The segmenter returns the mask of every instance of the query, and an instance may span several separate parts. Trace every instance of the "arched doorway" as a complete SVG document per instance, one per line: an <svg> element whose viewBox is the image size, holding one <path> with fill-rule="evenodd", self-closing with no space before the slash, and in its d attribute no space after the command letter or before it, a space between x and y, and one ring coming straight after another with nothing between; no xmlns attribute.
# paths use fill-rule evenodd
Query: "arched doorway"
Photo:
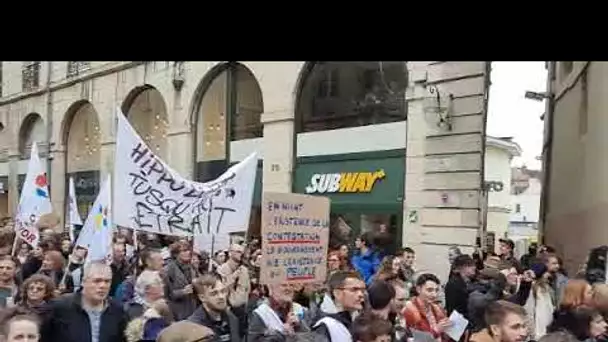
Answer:
<svg viewBox="0 0 608 342"><path fill-rule="evenodd" d="M136 88L131 91L124 101L122 106L122 110L135 130L146 143L151 150L162 158L166 160L167 148L167 137L169 125L165 102L160 92L155 88L149 85L145 85Z"/></svg>
<svg viewBox="0 0 608 342"><path fill-rule="evenodd" d="M64 123L63 142L65 149L65 165L66 169L65 186L65 199L66 209L69 202L69 178L74 179L76 201L79 213L84 222L95 200L100 188L101 135L98 115L92 104L87 101L78 101L68 109Z"/></svg>
<svg viewBox="0 0 608 342"><path fill-rule="evenodd" d="M261 143L263 129L260 119L264 110L262 93L258 81L250 70L245 66L239 63L227 63L217 66L208 73L202 81L197 90L192 120L195 133L195 179L201 182L208 181L221 175L229 166L256 149L257 143ZM260 216L259 205L261 201L262 165L259 161L250 224L249 234L259 234L260 228Z"/></svg>
<svg viewBox="0 0 608 342"><path fill-rule="evenodd" d="M46 158L48 151L48 146L46 137L47 135L44 121L38 113L31 113L26 116L21 125L19 131L18 150L20 155L20 159L25 160L29 159L33 141L37 143L39 155L40 155L41 162L46 164ZM17 181L18 195L20 196L26 176L27 170L21 170L19 173Z"/></svg>
<svg viewBox="0 0 608 342"><path fill-rule="evenodd" d="M390 62L376 61L372 62L325 62L307 63L302 70L299 85L296 90L295 121L297 155L293 188L294 192L326 196L331 199L331 232L330 244L334 247L354 241L355 237L364 232L388 231L391 238L387 251L393 251L400 243L403 218L403 207L405 172L405 152L407 108L405 94L408 83L407 65L404 61ZM383 144L387 137L398 134L403 144L398 151L392 143Z"/></svg>

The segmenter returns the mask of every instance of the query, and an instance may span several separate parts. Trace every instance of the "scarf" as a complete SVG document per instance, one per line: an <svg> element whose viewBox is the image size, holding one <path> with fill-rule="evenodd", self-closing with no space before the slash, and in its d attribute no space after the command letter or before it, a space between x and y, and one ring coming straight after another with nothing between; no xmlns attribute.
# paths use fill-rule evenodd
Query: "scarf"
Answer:
<svg viewBox="0 0 608 342"><path fill-rule="evenodd" d="M321 324L325 324L329 333L332 342L352 342L353 340L349 330L342 323L335 319L331 317L324 317L317 322L314 326L315 329Z"/></svg>
<svg viewBox="0 0 608 342"><path fill-rule="evenodd" d="M274 310L266 303L263 303L259 306L253 311L261 318L265 325L268 330L284 333L284 329L283 322Z"/></svg>
<svg viewBox="0 0 608 342"><path fill-rule="evenodd" d="M151 306L143 297L136 293L135 293L133 298L133 302L139 304L140 306L141 304L144 309L145 310L149 309Z"/></svg>

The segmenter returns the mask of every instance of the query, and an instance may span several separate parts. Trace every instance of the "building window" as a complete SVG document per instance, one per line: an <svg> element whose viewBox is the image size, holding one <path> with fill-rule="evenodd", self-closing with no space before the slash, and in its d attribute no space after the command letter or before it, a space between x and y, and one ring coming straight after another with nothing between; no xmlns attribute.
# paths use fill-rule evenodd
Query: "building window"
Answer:
<svg viewBox="0 0 608 342"><path fill-rule="evenodd" d="M78 61L68 61L67 68L67 76L70 77L76 76L80 74L84 71L89 69L90 67L90 62Z"/></svg>
<svg viewBox="0 0 608 342"><path fill-rule="evenodd" d="M386 123L406 120L407 108L405 101L405 90L407 86L407 70L405 62L317 62L309 66L299 92L296 107L296 112L298 132L313 132Z"/></svg>
<svg viewBox="0 0 608 342"><path fill-rule="evenodd" d="M521 204L516 204L515 207L515 212L517 213L521 213Z"/></svg>
<svg viewBox="0 0 608 342"><path fill-rule="evenodd" d="M22 73L22 91L31 91L37 89L39 86L40 66L40 62L24 62Z"/></svg>

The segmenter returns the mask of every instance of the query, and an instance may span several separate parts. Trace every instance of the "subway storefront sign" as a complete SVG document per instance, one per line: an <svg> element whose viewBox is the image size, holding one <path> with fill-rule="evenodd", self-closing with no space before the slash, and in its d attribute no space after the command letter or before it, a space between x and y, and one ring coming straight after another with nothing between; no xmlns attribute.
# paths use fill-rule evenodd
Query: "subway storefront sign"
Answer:
<svg viewBox="0 0 608 342"><path fill-rule="evenodd" d="M313 174L308 185L305 190L307 194L322 193L336 193L334 192L344 193L371 192L377 181L381 181L387 176L383 168L374 172L345 172L339 173Z"/></svg>
<svg viewBox="0 0 608 342"><path fill-rule="evenodd" d="M298 158L295 178L294 191L300 193L327 196L332 199L332 208L335 205L364 206L371 210L370 206L377 209L402 208L404 188L405 169L404 150L361 153Z"/></svg>

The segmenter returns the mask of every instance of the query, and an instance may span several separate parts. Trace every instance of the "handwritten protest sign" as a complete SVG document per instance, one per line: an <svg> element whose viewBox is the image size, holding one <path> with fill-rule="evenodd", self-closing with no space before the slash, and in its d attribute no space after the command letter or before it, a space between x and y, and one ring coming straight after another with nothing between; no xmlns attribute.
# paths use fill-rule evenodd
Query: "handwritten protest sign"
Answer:
<svg viewBox="0 0 608 342"><path fill-rule="evenodd" d="M117 116L117 132L114 177L114 224L158 234L181 236L211 236L215 234L247 230L257 168L257 154L253 153L244 160L230 168L215 180L205 183L193 182L182 177L151 151L131 126L120 110Z"/></svg>
<svg viewBox="0 0 608 342"><path fill-rule="evenodd" d="M327 252L329 237L330 200L324 197L285 193L264 193L262 207L262 258L260 278L260 283L265 284L291 282L305 283L325 281L326 275Z"/></svg>

